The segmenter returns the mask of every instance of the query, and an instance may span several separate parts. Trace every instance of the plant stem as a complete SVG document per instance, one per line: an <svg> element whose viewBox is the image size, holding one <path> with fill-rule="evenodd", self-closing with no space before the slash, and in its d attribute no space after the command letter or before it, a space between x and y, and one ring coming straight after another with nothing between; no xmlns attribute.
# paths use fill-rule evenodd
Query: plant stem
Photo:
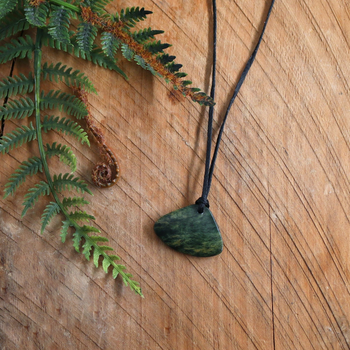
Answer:
<svg viewBox="0 0 350 350"><path fill-rule="evenodd" d="M74 5L62 0L50 0L50 2L55 4L58 5L62 6L71 10L77 13L79 13L81 12L80 8Z"/></svg>

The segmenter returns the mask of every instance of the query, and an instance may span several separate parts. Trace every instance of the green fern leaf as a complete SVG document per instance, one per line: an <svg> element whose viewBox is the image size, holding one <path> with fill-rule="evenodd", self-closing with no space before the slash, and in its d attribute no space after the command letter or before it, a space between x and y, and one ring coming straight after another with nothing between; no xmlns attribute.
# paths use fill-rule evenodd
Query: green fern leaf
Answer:
<svg viewBox="0 0 350 350"><path fill-rule="evenodd" d="M0 0L0 20L9 13L13 10L14 10L18 2L18 0Z"/></svg>
<svg viewBox="0 0 350 350"><path fill-rule="evenodd" d="M40 158L36 157L32 157L22 163L16 171L10 176L9 180L5 186L5 191L4 198L10 195L13 195L17 189L25 180L28 175L35 175L38 171L43 172L42 166L42 162Z"/></svg>
<svg viewBox="0 0 350 350"><path fill-rule="evenodd" d="M59 41L65 44L70 44L69 25L70 27L70 17L72 17L72 11L64 7L52 6L53 11L51 12L50 19L48 27L48 32L54 39Z"/></svg>
<svg viewBox="0 0 350 350"><path fill-rule="evenodd" d="M0 140L0 153L6 153L13 149L15 147L19 147L24 143L29 142L35 139L36 139L36 130L33 126L31 122L29 126L30 127L25 126L19 127L15 129L12 133L8 133L2 136Z"/></svg>
<svg viewBox="0 0 350 350"><path fill-rule="evenodd" d="M24 74L20 73L20 76L8 77L4 79L0 82L0 98L10 97L19 94L24 94L32 92L34 87L34 79L31 72L30 72L27 78Z"/></svg>
<svg viewBox="0 0 350 350"><path fill-rule="evenodd" d="M12 39L11 42L4 45L0 47L0 62L1 64L9 61L17 57L22 59L28 57L30 60L32 57L32 53L34 50L34 45L31 37L27 35L24 37L20 37L16 39Z"/></svg>
<svg viewBox="0 0 350 350"><path fill-rule="evenodd" d="M57 108L61 111L63 110L64 112L73 116L79 119L84 118L88 114L86 106L80 99L75 96L71 94L66 93L59 90L51 90L45 95L44 91L42 91L40 101L40 110L49 109L53 109Z"/></svg>
<svg viewBox="0 0 350 350"><path fill-rule="evenodd" d="M80 252L80 243L83 236L82 235L79 231L80 230L76 230L73 234L73 246L77 252Z"/></svg>
<svg viewBox="0 0 350 350"><path fill-rule="evenodd" d="M130 61L131 60L132 60L134 56L134 52L130 49L128 45L123 43L122 45L121 43L121 50L123 55L126 59Z"/></svg>
<svg viewBox="0 0 350 350"><path fill-rule="evenodd" d="M34 26L38 27L42 27L46 26L46 22L47 16L49 12L49 3L47 2L43 2L38 5L40 6L32 6L28 4L25 5L24 9L26 18L29 23Z"/></svg>
<svg viewBox="0 0 350 350"><path fill-rule="evenodd" d="M187 73L182 72L178 72L174 74L179 78L182 78L187 76Z"/></svg>
<svg viewBox="0 0 350 350"><path fill-rule="evenodd" d="M2 22L0 26L0 41L10 37L15 34L23 31L28 29L30 26L28 22L24 17L23 13L19 11L13 11L10 16L8 16L2 20L0 21ZM1 8L0 11L1 13Z"/></svg>
<svg viewBox="0 0 350 350"><path fill-rule="evenodd" d="M105 32L103 32L101 36L101 43L103 51L106 55L112 59L114 58L118 48L119 48L120 44L120 40L113 35L113 33Z"/></svg>
<svg viewBox="0 0 350 350"><path fill-rule="evenodd" d="M142 8L137 7L133 7L131 8L122 9L118 17L127 27L134 27L136 23L144 20L148 17L146 16L153 13Z"/></svg>
<svg viewBox="0 0 350 350"><path fill-rule="evenodd" d="M79 47L76 45L75 47L72 43L70 44L62 43L61 41L57 40L55 40L52 36L47 33L49 32L43 32L42 35L42 45L55 49L69 53L79 57ZM71 32L70 35L72 34Z"/></svg>
<svg viewBox="0 0 350 350"><path fill-rule="evenodd" d="M92 25L92 24L83 22L79 24L76 36L77 42L80 49L81 50L86 53L91 51L93 47L93 44L97 34L97 28Z"/></svg>
<svg viewBox="0 0 350 350"><path fill-rule="evenodd" d="M172 56L168 54L163 54L158 56L157 55L157 59L161 64L165 65L169 63L174 61L176 57L177 56Z"/></svg>
<svg viewBox="0 0 350 350"><path fill-rule="evenodd" d="M90 203L82 197L72 197L74 198L69 197L65 197L64 199L63 197L62 204L65 209L66 209L73 206L77 206L86 205Z"/></svg>
<svg viewBox="0 0 350 350"><path fill-rule="evenodd" d="M75 177L75 179L73 174L65 173L64 175L60 174L57 177L56 173L53 177L53 185L56 191L60 192L61 191L67 190L72 191L70 190L74 189L77 191L82 193L86 192L92 195L92 193L85 182L77 177Z"/></svg>
<svg viewBox="0 0 350 350"><path fill-rule="evenodd" d="M154 75L157 76L161 77L161 74L155 71L153 67L149 64L141 57L135 54L134 59L138 65L140 65L143 69L148 70Z"/></svg>
<svg viewBox="0 0 350 350"><path fill-rule="evenodd" d="M69 119L51 116L45 116L42 125L45 132L47 132L52 129L61 132L66 133L64 134L75 136L82 144L86 143L90 146L87 133L82 129L80 125L73 121Z"/></svg>
<svg viewBox="0 0 350 350"><path fill-rule="evenodd" d="M78 211L72 212L69 215L69 219L76 221L86 221L95 220L95 217L89 214L88 214L84 211L76 210Z"/></svg>
<svg viewBox="0 0 350 350"><path fill-rule="evenodd" d="M68 235L68 230L71 225L70 221L68 220L62 222L61 235L60 234L62 243L65 243L67 235Z"/></svg>
<svg viewBox="0 0 350 350"><path fill-rule="evenodd" d="M153 41L145 45L145 49L149 51L150 53L155 54L160 53L164 53L164 50L170 47L172 45L165 43L161 43L161 41Z"/></svg>
<svg viewBox="0 0 350 350"><path fill-rule="evenodd" d="M42 225L41 230L41 235L45 229L45 227L49 224L53 217L59 213L60 212L60 208L58 204L55 202L50 202L46 207L42 215L41 221Z"/></svg>
<svg viewBox="0 0 350 350"><path fill-rule="evenodd" d="M149 40L151 39L155 39L155 35L162 34L165 32L161 30L153 30L149 27L132 33L132 37L135 38L133 39L139 43L144 43Z"/></svg>
<svg viewBox="0 0 350 350"><path fill-rule="evenodd" d="M171 73L175 73L175 72L179 71L179 70L182 66L182 64L177 64L173 62L172 62L168 64L167 63L166 67Z"/></svg>
<svg viewBox="0 0 350 350"><path fill-rule="evenodd" d="M26 213L37 201L39 197L39 196L48 195L50 194L50 188L49 186L46 182L42 181L38 184L36 184L33 188L29 189L27 194L25 195L23 204L24 208L21 215L22 215L22 218Z"/></svg>
<svg viewBox="0 0 350 350"><path fill-rule="evenodd" d="M91 8L93 12L97 12L98 13L105 8L107 4L111 2L113 0L85 0L84 3L85 5L90 7Z"/></svg>
<svg viewBox="0 0 350 350"><path fill-rule="evenodd" d="M58 144L55 142L51 145L47 144L46 147L46 155L50 158L57 155L61 161L65 164L69 166L72 172L76 171L77 164L77 160L75 155L69 147L65 145Z"/></svg>
<svg viewBox="0 0 350 350"><path fill-rule="evenodd" d="M85 91L97 93L92 83L86 75L78 70L72 71L72 68L66 68L68 67L59 62L55 66L51 63L49 67L47 63L45 63L42 69L43 79L47 79L47 78L51 81L55 80L56 82L60 81L64 81L68 86L73 86L83 88Z"/></svg>
<svg viewBox="0 0 350 350"><path fill-rule="evenodd" d="M0 107L0 120L3 119L5 120L13 118L18 119L22 119L26 117L28 117L32 115L34 110L34 102L28 97L24 98L20 98L19 100L8 101L4 106Z"/></svg>
<svg viewBox="0 0 350 350"><path fill-rule="evenodd" d="M90 260L91 250L93 246L93 242L89 241L91 240L86 240L84 244L83 245L83 251L82 253L88 261Z"/></svg>

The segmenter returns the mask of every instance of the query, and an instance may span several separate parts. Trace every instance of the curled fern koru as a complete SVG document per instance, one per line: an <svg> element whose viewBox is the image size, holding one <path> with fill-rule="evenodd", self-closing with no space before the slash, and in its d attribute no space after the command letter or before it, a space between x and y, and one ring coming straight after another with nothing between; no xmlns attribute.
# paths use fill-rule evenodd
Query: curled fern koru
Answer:
<svg viewBox="0 0 350 350"><path fill-rule="evenodd" d="M38 145L39 153L24 161L10 177L4 189L4 197L12 195L28 178L42 172L46 181L41 180L28 190L24 198L22 215L26 214L42 196L50 195L52 199L44 210L41 219L41 233L57 214L63 215L61 238L64 243L69 232L73 231L73 246L79 252L81 251L88 260L92 257L97 268L102 260L102 268L107 273L111 268L114 279L120 274L125 284L142 297L140 286L125 269L124 265L118 264L119 257L110 253L113 249L107 245L107 238L100 236L100 230L89 223L96 218L82 210L76 208L90 203L82 196L64 197L62 193L73 190L81 194L91 193L86 183L73 174L77 165L77 158L68 146L55 142L43 145L43 134L55 130L76 138L83 144L89 145L88 134L79 124L70 118L85 118L88 128L100 147L105 159L106 167L99 168L93 175L94 182L101 186L109 186L117 181L119 170L116 158L107 145L100 130L93 124L87 101L87 93L96 93L94 86L85 74L60 63L42 62L42 46L66 52L118 73L127 78L125 74L117 65L115 54L120 49L125 58L133 61L156 76L163 78L182 94L201 104L212 105L214 101L198 89L189 87L192 82L182 79L187 75L180 71L181 65L174 62L175 57L164 52L170 45L154 38L163 31L150 29L133 30L135 24L145 19L151 12L139 7L128 8L112 15L105 11L108 0L63 1L59 0L0 0L0 64L19 59L27 58L32 61L33 71L26 75L21 73L17 76L8 77L0 81L0 96L5 102L0 109L1 124L10 119L34 118L28 123L0 137L0 153L6 153L25 144L35 140ZM74 89L72 94L57 90L43 91L40 84L44 80L62 82ZM58 156L60 161L69 167L71 172L62 174L50 174L48 160L54 156ZM49 110L65 112L66 117L43 114ZM71 26L71 19L78 20L78 25Z"/></svg>

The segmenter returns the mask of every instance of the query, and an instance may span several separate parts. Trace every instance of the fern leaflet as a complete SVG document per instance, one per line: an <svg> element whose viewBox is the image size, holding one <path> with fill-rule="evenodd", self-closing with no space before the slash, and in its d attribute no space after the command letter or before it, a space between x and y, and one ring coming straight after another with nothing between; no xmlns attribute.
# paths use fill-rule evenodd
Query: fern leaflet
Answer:
<svg viewBox="0 0 350 350"><path fill-rule="evenodd" d="M142 30L136 31L133 33L132 34L133 39L139 43L144 43L149 40L151 39L155 39L155 35L162 34L165 32L161 30L153 30L149 27Z"/></svg>
<svg viewBox="0 0 350 350"><path fill-rule="evenodd" d="M135 7L131 7L133 8L127 8L124 10L123 8L121 11L118 19L123 22L128 27L134 27L136 23L142 21L146 19L147 15L153 13L150 11L148 11L143 8Z"/></svg>
<svg viewBox="0 0 350 350"><path fill-rule="evenodd" d="M64 197L62 203L63 207L66 209L70 207L75 206L86 205L90 203L82 197L72 197L74 198L68 197Z"/></svg>
<svg viewBox="0 0 350 350"><path fill-rule="evenodd" d="M34 79L31 72L30 72L27 78L24 74L20 73L20 76L8 77L4 79L0 82L0 98L10 97L19 94L24 94L32 92L34 87Z"/></svg>
<svg viewBox="0 0 350 350"><path fill-rule="evenodd" d="M22 218L26 213L38 200L39 196L49 195L50 193L50 188L49 186L46 182L42 181L40 183L35 185L33 188L29 189L27 194L25 195L23 204L24 208L22 212Z"/></svg>
<svg viewBox="0 0 350 350"><path fill-rule="evenodd" d="M0 153L6 153L13 149L15 147L19 147L24 143L29 142L35 139L36 139L36 131L31 122L28 128L28 126L24 126L16 128L12 133L8 133L2 136L0 140Z"/></svg>
<svg viewBox="0 0 350 350"><path fill-rule="evenodd" d="M18 0L0 0L0 20L9 13L16 7Z"/></svg>
<svg viewBox="0 0 350 350"><path fill-rule="evenodd" d="M81 50L86 53L90 52L92 50L94 41L96 37L97 33L97 28L92 25L93 24L87 23L80 23L78 27L78 30L76 36L77 42L80 49Z"/></svg>
<svg viewBox="0 0 350 350"><path fill-rule="evenodd" d="M50 158L57 155L61 161L65 164L69 166L72 172L76 171L77 161L75 154L72 151L68 146L59 144L58 145L55 141L52 145L47 144L46 147L46 154L48 158Z"/></svg>
<svg viewBox="0 0 350 350"><path fill-rule="evenodd" d="M70 213L69 215L69 219L76 221L86 221L95 220L95 217L89 214L88 214L84 211L77 210L75 211Z"/></svg>
<svg viewBox="0 0 350 350"><path fill-rule="evenodd" d="M41 225L42 223L41 230L41 234L44 232L45 228L50 222L55 215L59 214L60 210L60 209L59 205L55 202L50 202L46 207L42 215L41 220Z"/></svg>
<svg viewBox="0 0 350 350"><path fill-rule="evenodd" d="M27 30L30 26L29 24L24 17L23 13L19 11L14 11L11 15L2 20L2 22L0 28L0 40L2 40L22 31Z"/></svg>
<svg viewBox="0 0 350 350"><path fill-rule="evenodd" d="M12 39L11 42L4 45L0 47L0 63L4 63L9 61L17 57L22 58L28 57L30 60L32 57L32 53L34 50L34 45L31 37L27 35L24 37L20 37L17 39Z"/></svg>
<svg viewBox="0 0 350 350"><path fill-rule="evenodd" d="M66 68L68 67L59 62L55 66L52 64L48 65L46 62L42 68L43 79L47 79L47 78L51 81L55 80L56 82L60 81L64 81L68 86L73 86L81 88L88 92L92 92L97 93L92 83L86 75L78 70L74 70L74 72L72 68Z"/></svg>
<svg viewBox="0 0 350 350"><path fill-rule="evenodd" d="M48 132L49 130L53 129L57 131L65 133L65 134L75 136L79 140L80 140L82 144L86 143L90 145L87 134L81 126L77 123L69 119L52 116L45 116L42 124L44 132Z"/></svg>
<svg viewBox="0 0 350 350"><path fill-rule="evenodd" d="M28 175L32 176L36 174L38 171L42 172L42 162L40 158L36 157L32 157L22 163L16 171L10 176L9 180L5 186L5 191L4 198L10 195L13 195L17 189L25 180Z"/></svg>
<svg viewBox="0 0 350 350"><path fill-rule="evenodd" d="M34 110L34 103L31 98L27 97L25 98L20 98L19 100L15 100L7 102L4 106L0 107L0 120L3 119L5 120L13 118L18 119L22 119L26 117L28 117L32 115Z"/></svg>
<svg viewBox="0 0 350 350"><path fill-rule="evenodd" d="M120 39L116 38L114 34L109 32L103 32L101 36L101 43L103 51L106 55L112 59L113 59L120 45Z"/></svg>
<svg viewBox="0 0 350 350"><path fill-rule="evenodd" d="M41 27L45 26L46 25L46 21L49 11L49 4L46 2L42 2L37 6L32 6L28 4L26 4L24 9L26 18L29 23L34 26Z"/></svg>
<svg viewBox="0 0 350 350"><path fill-rule="evenodd" d="M53 6L53 10L51 13L50 21L48 27L49 27L48 32L54 39L59 41L65 44L70 44L69 25L70 27L70 18L74 14L68 9L63 7Z"/></svg>
<svg viewBox="0 0 350 350"><path fill-rule="evenodd" d="M59 90L51 90L45 95L44 91L42 91L40 101L40 106L41 110L48 109L53 109L58 108L61 112L62 110L66 113L74 116L78 119L84 118L87 114L87 110L85 104L79 99L75 96L71 94L66 93Z"/></svg>
<svg viewBox="0 0 350 350"><path fill-rule="evenodd" d="M77 177L76 176L75 178L73 174L65 173L64 175L60 174L58 176L56 175L53 176L53 185L56 191L60 192L65 190L69 190L70 192L73 188L74 189L79 192L84 193L84 192L88 193L92 195L92 193L88 188L87 184L82 180Z"/></svg>

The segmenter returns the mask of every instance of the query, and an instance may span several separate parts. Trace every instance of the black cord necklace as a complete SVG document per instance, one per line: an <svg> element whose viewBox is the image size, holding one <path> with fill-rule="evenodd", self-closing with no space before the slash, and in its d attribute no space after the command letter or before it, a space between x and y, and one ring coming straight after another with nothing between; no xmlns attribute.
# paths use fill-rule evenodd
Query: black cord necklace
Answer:
<svg viewBox="0 0 350 350"><path fill-rule="evenodd" d="M247 62L238 82L231 98L218 134L213 155L211 160L212 129L214 106L210 107L209 112L207 138L207 144L205 168L202 195L194 204L174 211L160 218L155 224L154 229L157 234L165 244L178 251L189 255L205 257L217 255L221 253L223 248L223 243L219 229L209 207L208 197L211 185L213 173L222 136L229 112L250 69L254 61L264 34L275 0L272 0L262 31L254 50ZM217 19L216 0L213 0L213 63L212 82L210 96L214 99L215 95L216 75L216 50L217 28Z"/></svg>

